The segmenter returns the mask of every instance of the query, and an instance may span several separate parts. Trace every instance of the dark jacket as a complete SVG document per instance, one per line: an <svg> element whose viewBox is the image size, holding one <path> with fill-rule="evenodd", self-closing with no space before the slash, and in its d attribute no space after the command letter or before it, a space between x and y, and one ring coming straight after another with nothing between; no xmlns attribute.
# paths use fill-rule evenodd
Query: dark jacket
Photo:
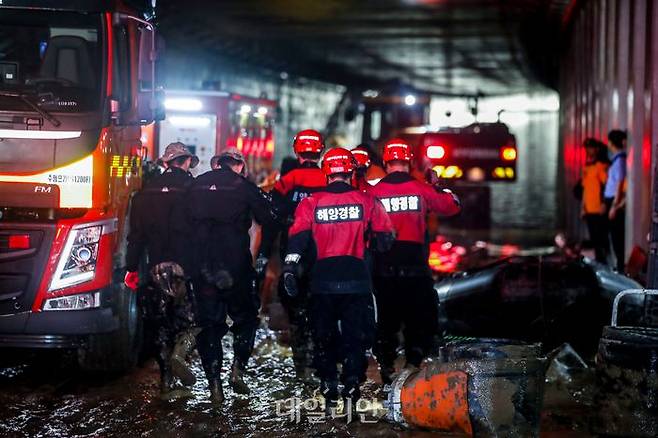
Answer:
<svg viewBox="0 0 658 438"><path fill-rule="evenodd" d="M186 195L188 189L193 181L193 176L179 168L173 167L166 170L163 174L156 176L140 191L133 198L131 205L127 252L125 261L127 271L136 271L144 254L148 254L148 264L149 268L161 262L172 261L184 266L187 262L189 243L189 228L186 222L184 211Z"/></svg>
<svg viewBox="0 0 658 438"><path fill-rule="evenodd" d="M192 275L198 274L199 270L204 268L212 272L219 270L228 270L234 278L252 273L253 269L250 250L250 237L248 232L254 219L263 226L270 226L274 221L271 206L265 195L256 185L229 169L215 169L196 178L189 192L187 208L189 218L194 234L194 242L193 249L195 270Z"/></svg>
<svg viewBox="0 0 658 438"><path fill-rule="evenodd" d="M269 258L276 238L281 234L280 245L280 255L283 260L287 247L288 230L294 218L295 211L300 201L312 193L323 189L326 185L326 175L315 163L308 161L284 175L277 181L271 193L274 211L276 211L279 221L271 226L263 227L261 246L259 250L259 255Z"/></svg>

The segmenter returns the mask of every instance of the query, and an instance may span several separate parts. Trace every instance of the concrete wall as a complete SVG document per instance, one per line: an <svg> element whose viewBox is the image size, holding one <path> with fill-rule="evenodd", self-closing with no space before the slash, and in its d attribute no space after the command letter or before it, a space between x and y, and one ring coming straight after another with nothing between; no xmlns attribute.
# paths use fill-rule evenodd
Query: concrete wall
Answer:
<svg viewBox="0 0 658 438"><path fill-rule="evenodd" d="M651 175L655 160L654 146L658 141L658 15L658 2L650 0L591 0L583 3L565 29L566 44L561 65L561 175L561 201L563 224L568 231L577 236L583 236L578 204L573 198L571 189L579 178L584 159L584 152L581 145L584 138L591 136L607 141L607 132L612 129L627 129L629 133L626 241L627 254L635 244L647 250L647 236L650 220Z"/></svg>
<svg viewBox="0 0 658 438"><path fill-rule="evenodd" d="M173 48L168 48L164 57L164 84L166 88L197 90L201 88L204 81L215 81L221 84L221 90L257 97L264 93L267 97L278 101L279 107L276 117L275 132L275 165L285 156L292 154L291 142L295 133L303 129L315 129L323 131L341 98L345 90L343 86L294 77L276 72L271 72L243 65L233 65L225 60L218 59L193 47L184 51ZM349 144L355 142L356 122L348 124L342 122L337 129Z"/></svg>

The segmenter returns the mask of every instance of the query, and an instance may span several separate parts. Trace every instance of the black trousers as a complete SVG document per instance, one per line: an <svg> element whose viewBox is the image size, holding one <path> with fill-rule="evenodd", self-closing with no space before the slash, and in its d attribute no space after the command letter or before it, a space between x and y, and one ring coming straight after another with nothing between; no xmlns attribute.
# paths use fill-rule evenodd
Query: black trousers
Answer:
<svg viewBox="0 0 658 438"><path fill-rule="evenodd" d="M291 297L285 292L281 276L278 287L278 294L282 305L287 312L290 325L290 344L293 355L293 361L295 366L298 371L303 371L304 368L313 366L312 362L313 358L313 343L312 339L308 313L309 297L309 277L303 276L298 281L299 295L295 297Z"/></svg>
<svg viewBox="0 0 658 438"><path fill-rule="evenodd" d="M341 380L345 387L344 396L350 395L353 399L359 399L359 385L366 380L367 361L366 352L373 344L375 333L375 309L372 294L314 294L310 296L309 311L315 349L315 362L318 376L325 384L336 386L338 381L337 368L337 362L342 362L342 373Z"/></svg>
<svg viewBox="0 0 658 438"><path fill-rule="evenodd" d="M602 214L586 214L584 219L588 229L589 237L595 251L595 255L596 261L603 263L607 263L607 256L609 247L608 226L608 220L606 215Z"/></svg>
<svg viewBox="0 0 658 438"><path fill-rule="evenodd" d="M175 343L178 336L192 327L194 322L193 298L189 289L186 295L175 297L169 295L153 284L149 284L140 292L140 296L144 313L147 333L149 333L148 339L152 339L152 346L162 375L170 371L169 361Z"/></svg>
<svg viewBox="0 0 658 438"><path fill-rule="evenodd" d="M616 267L618 272L623 273L625 270L625 207L616 212L615 219L609 220L609 224L608 226L610 238L616 258ZM609 209L613 201L612 199L605 199L609 211Z"/></svg>
<svg viewBox="0 0 658 438"><path fill-rule="evenodd" d="M236 364L241 368L245 368L253 350L256 332L259 325L258 312L260 304L251 276L245 276L239 279L232 289L221 291L201 280L197 282L196 292L197 314L197 324L201 330L197 337L197 348L199 352L204 370L208 379L219 379L221 370L223 356L222 339L229 329L226 320L227 314L233 322L231 329L233 336L233 346Z"/></svg>
<svg viewBox="0 0 658 438"><path fill-rule="evenodd" d="M377 338L374 351L381 367L392 369L397 356L396 351L398 344L398 332L403 328L406 362L418 367L434 346L434 341L438 333L438 298L433 286L433 281L430 275L424 276L407 277L397 276L375 277L374 282L378 313Z"/></svg>

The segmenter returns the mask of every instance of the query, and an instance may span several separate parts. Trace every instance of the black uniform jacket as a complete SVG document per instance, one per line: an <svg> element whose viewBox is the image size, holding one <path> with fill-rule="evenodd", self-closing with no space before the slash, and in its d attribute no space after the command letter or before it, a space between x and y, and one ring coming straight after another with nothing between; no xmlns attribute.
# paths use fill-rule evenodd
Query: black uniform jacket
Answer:
<svg viewBox="0 0 658 438"><path fill-rule="evenodd" d="M194 179L190 174L177 167L171 167L162 174L154 177L133 199L131 205L127 252L126 257L126 270L131 271L137 271L140 260L144 254L148 254L148 268L164 261L173 261L184 267L189 257L189 228L184 213L186 194Z"/></svg>
<svg viewBox="0 0 658 438"><path fill-rule="evenodd" d="M253 269L250 250L250 237L248 232L254 219L263 226L271 226L274 221L270 203L263 192L253 183L229 169L215 169L196 178L189 192L187 206L188 214L194 235L193 251L195 269L192 274L198 273L200 269L204 268L211 272L219 270L228 270L234 278L253 273Z"/></svg>

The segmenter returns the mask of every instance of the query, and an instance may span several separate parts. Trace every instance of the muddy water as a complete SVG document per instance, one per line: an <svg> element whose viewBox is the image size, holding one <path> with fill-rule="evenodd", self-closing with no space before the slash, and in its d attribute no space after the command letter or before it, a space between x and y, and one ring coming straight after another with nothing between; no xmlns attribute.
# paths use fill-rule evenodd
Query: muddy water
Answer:
<svg viewBox="0 0 658 438"><path fill-rule="evenodd" d="M408 431L376 418L377 412L363 413L366 424L356 418L348 425L344 419L329 419L319 424L311 424L305 410L297 420L296 414L286 416L289 404L281 405L277 413L277 402L296 397L303 401L312 396L314 386L300 384L295 378L289 349L280 343L276 332L264 328L259 331L256 350L246 380L253 390L251 397L237 396L226 386L227 403L218 410L209 403L198 358L193 362L198 381L187 398L170 401L159 400L157 367L151 360L127 375L114 377L82 374L66 356L48 354L29 357L17 357L12 353L2 355L3 367L0 371L0 436L19 437L91 437L102 436L186 437L209 436L262 437L285 436L346 436L423 438L438 435L421 431ZM547 389L546 410L543 416L542 436L586 436L589 399L586 395L588 382L567 387L552 385ZM376 369L373 361L364 393L366 399L380 399L384 397L376 380ZM230 352L225 359L225 371L232 360Z"/></svg>

